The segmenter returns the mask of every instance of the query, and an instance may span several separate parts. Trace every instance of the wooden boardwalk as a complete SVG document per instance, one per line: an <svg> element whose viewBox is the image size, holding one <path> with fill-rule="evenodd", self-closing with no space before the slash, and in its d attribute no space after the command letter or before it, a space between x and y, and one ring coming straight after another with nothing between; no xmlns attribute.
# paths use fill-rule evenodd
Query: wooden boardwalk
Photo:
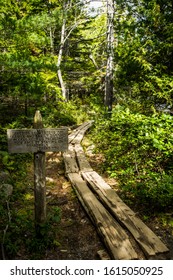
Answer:
<svg viewBox="0 0 173 280"><path fill-rule="evenodd" d="M63 154L67 176L77 194L79 200L95 226L97 231L98 232L106 247L111 259L123 260L144 259L169 259L169 249L164 244L137 216L120 198L112 188L105 182L101 176L92 169L86 157L82 147L80 144L86 131L92 126L92 122L86 122L80 126L69 135L69 150Z"/></svg>

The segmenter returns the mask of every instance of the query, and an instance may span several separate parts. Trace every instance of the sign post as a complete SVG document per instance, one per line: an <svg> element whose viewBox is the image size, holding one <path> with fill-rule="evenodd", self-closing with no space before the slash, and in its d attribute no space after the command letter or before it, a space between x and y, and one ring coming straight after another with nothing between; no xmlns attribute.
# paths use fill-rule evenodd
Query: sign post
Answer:
<svg viewBox="0 0 173 280"><path fill-rule="evenodd" d="M35 206L35 223L36 233L39 237L40 233L40 225L44 223L46 220L46 188L45 169L45 152L39 151L34 153L34 186ZM36 111L34 119L34 128L37 129L41 129L43 128L42 115L41 117L40 111Z"/></svg>
<svg viewBox="0 0 173 280"><path fill-rule="evenodd" d="M44 223L46 219L46 200L45 165L45 152L52 151L56 152L59 151L66 151L68 148L68 128L65 127L56 129L43 128L43 124L41 115L40 111L36 111L34 119L34 129L7 129L8 149L9 153L34 153L34 184L35 206L35 221L36 231L37 235L40 235L40 225Z"/></svg>

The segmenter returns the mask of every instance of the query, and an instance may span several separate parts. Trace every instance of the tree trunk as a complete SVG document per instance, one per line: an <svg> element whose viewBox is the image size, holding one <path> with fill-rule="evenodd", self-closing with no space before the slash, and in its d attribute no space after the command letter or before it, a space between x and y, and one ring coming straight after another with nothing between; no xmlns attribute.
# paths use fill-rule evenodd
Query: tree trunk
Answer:
<svg viewBox="0 0 173 280"><path fill-rule="evenodd" d="M57 73L60 85L61 86L62 96L66 102L69 98L69 92L63 79L61 68L62 59L63 57L63 53L65 48L65 44L67 40L72 32L79 24L84 23L88 21L88 19L81 20L76 17L73 24L72 23L71 27L67 26L67 14L73 6L73 1L71 0L66 0L65 2L64 0L63 11L63 19L61 31L61 35L59 51L58 55L57 68Z"/></svg>
<svg viewBox="0 0 173 280"><path fill-rule="evenodd" d="M58 77L62 92L62 96L67 102L67 98L66 89L65 83L62 76L61 67L62 58L63 54L63 50L65 42L65 32L66 22L66 18L64 18L63 21L61 31L61 38L59 51L58 55L57 68L57 73Z"/></svg>
<svg viewBox="0 0 173 280"><path fill-rule="evenodd" d="M107 65L106 69L105 86L105 95L104 102L106 109L107 107L108 112L112 112L113 94L113 80L114 60L114 26L113 22L114 18L115 10L114 4L115 6L115 1L113 0L107 0Z"/></svg>
<svg viewBox="0 0 173 280"><path fill-rule="evenodd" d="M57 73L60 85L61 86L62 96L66 102L67 100L68 102L68 91L66 90L66 86L64 81L63 78L61 69L61 65L63 54L64 47L68 36L66 36L66 26L67 12L71 7L71 0L66 0L68 1L64 1L63 10L64 16L63 14L63 19L61 31L60 47L59 49L57 65Z"/></svg>

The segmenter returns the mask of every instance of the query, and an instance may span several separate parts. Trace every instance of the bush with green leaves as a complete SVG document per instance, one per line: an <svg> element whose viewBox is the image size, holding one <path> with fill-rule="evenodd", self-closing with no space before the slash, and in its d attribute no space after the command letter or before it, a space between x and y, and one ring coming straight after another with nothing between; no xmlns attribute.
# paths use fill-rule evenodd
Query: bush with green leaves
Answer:
<svg viewBox="0 0 173 280"><path fill-rule="evenodd" d="M66 102L62 100L57 101L53 103L51 102L43 105L40 109L43 118L43 122L45 126L46 127L50 126L54 127L65 126L70 126L76 124L80 124L88 118L87 111L82 102L79 98L74 99L76 100L72 100L68 102Z"/></svg>
<svg viewBox="0 0 173 280"><path fill-rule="evenodd" d="M148 116L137 113L132 113L127 107L126 109L120 106L116 106L112 113L112 117L109 119L102 119L96 127L95 140L98 150L104 154L106 160L105 165L110 176L118 179L122 193L127 197L144 204L153 206L158 209L171 206L173 202L173 178L172 174L173 160L173 117L168 114L156 114L152 116Z"/></svg>

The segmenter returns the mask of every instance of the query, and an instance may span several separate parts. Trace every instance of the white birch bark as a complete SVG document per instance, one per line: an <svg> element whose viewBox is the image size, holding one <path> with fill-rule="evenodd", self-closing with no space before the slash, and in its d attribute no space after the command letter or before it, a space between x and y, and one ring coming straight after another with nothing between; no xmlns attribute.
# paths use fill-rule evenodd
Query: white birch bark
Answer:
<svg viewBox="0 0 173 280"><path fill-rule="evenodd" d="M113 81L114 61L114 24L115 4L115 0L107 0L107 64L106 68L105 85L105 96L104 101L106 109L107 107L108 112L111 112L112 110L113 96Z"/></svg>
<svg viewBox="0 0 173 280"><path fill-rule="evenodd" d="M61 31L61 35L60 46L58 55L57 68L57 73L60 85L62 91L62 95L63 99L67 101L67 99L66 88L65 83L62 76L61 67L62 58L63 54L63 50L65 42L65 34L66 22L66 18L64 18L63 21Z"/></svg>
<svg viewBox="0 0 173 280"><path fill-rule="evenodd" d="M67 11L72 8L72 1L70 0L66 1L65 1L63 9L64 9L64 16L62 24L61 33L60 45L59 50L57 64L57 73L60 85L62 92L62 96L65 101L68 101L68 90L66 89L66 85L63 79L61 68L61 65L63 56L63 52L66 40L67 40L74 29L80 24L87 21L88 20L83 20L75 18L75 21L73 25L69 28L68 29L66 25L67 21Z"/></svg>

